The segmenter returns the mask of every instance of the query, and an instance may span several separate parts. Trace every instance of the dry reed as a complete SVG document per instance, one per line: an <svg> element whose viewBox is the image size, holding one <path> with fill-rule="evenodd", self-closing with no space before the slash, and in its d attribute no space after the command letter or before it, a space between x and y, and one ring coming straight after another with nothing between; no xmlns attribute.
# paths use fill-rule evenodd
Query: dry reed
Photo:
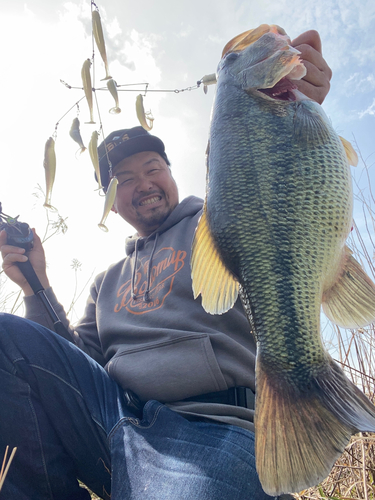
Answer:
<svg viewBox="0 0 375 500"><path fill-rule="evenodd" d="M8 461L7 462L7 457L9 449L9 446L7 446L5 452L4 456L0 473L0 492L1 490L4 482L10 466L15 454L17 450L16 446L12 451Z"/></svg>

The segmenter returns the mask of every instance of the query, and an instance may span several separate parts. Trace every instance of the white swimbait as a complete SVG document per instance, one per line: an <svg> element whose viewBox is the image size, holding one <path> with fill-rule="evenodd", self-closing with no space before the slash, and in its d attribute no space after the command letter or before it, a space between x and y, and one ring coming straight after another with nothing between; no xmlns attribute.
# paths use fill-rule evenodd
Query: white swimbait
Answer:
<svg viewBox="0 0 375 500"><path fill-rule="evenodd" d="M90 114L90 121L85 123L94 124L93 116L93 106L92 87L90 70L91 66L91 62L90 59L86 59L82 67L81 74L85 95L88 103Z"/></svg>
<svg viewBox="0 0 375 500"><path fill-rule="evenodd" d="M108 89L115 101L115 107L112 108L108 111L112 114L117 114L121 112L121 110L119 107L119 101L116 82L115 82L112 78L107 81L107 87Z"/></svg>
<svg viewBox="0 0 375 500"><path fill-rule="evenodd" d="M96 10L92 10L92 26L94 38L99 51L105 66L106 77L101 80L106 80L110 79L108 64L104 39L101 21L99 12Z"/></svg>
<svg viewBox="0 0 375 500"><path fill-rule="evenodd" d="M72 124L69 134L74 141L80 146L80 153L83 153L87 148L84 146L82 138L80 132L80 122L77 116L73 121Z"/></svg>
<svg viewBox="0 0 375 500"><path fill-rule="evenodd" d="M93 164L95 171L98 183L98 189L102 189L103 187L101 182L101 178L99 164L98 152L97 147L98 139L99 135L97 131L93 131L90 142L89 143L89 147L88 147L91 160Z"/></svg>
<svg viewBox="0 0 375 500"><path fill-rule="evenodd" d="M55 178L56 168L55 142L51 136L46 142L45 146L44 161L43 165L45 170L46 188L46 196L45 201L43 206L51 210L55 211L56 209L51 204L51 196Z"/></svg>
<svg viewBox="0 0 375 500"><path fill-rule="evenodd" d="M113 206L116 196L118 181L117 177L113 177L109 185L105 198L105 202L103 214L102 218L99 224L98 225L101 229L107 232L108 228L105 226L105 222L111 209Z"/></svg>
<svg viewBox="0 0 375 500"><path fill-rule="evenodd" d="M154 119L152 116L151 111L145 113L143 103L143 97L140 93L136 99L136 113L139 121L142 127L147 131L151 130L153 126L153 123Z"/></svg>

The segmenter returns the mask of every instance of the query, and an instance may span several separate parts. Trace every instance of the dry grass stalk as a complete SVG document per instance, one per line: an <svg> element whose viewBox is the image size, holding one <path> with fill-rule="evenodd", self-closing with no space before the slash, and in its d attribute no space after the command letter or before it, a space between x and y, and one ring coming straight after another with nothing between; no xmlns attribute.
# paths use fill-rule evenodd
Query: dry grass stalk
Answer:
<svg viewBox="0 0 375 500"><path fill-rule="evenodd" d="M8 445L6 448L4 457L0 473L0 492L1 490L4 482L9 469L11 463L13 459L17 449L18 448L14 447L9 458L8 463L7 461L7 457L9 449Z"/></svg>

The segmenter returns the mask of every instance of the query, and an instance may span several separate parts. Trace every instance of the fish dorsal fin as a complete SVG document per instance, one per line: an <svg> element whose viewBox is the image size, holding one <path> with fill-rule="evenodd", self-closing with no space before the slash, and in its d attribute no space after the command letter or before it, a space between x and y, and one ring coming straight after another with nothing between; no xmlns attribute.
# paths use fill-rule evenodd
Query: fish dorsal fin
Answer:
<svg viewBox="0 0 375 500"><path fill-rule="evenodd" d="M325 117L322 110L319 109L317 104L309 100L306 99L299 102L296 111L294 119L294 136L295 140L303 145L310 146L314 146L325 144L328 142L332 134Z"/></svg>
<svg viewBox="0 0 375 500"><path fill-rule="evenodd" d="M344 147L345 153L347 157L349 164L353 166L357 166L358 162L358 156L350 142L343 138L344 137L338 136L341 141Z"/></svg>
<svg viewBox="0 0 375 500"><path fill-rule="evenodd" d="M324 313L334 323L344 328L356 328L365 326L371 323L375 320L375 285L365 272L359 262L353 257L350 249L345 246L345 259L343 269L338 279L334 285L323 293L323 300L322 304Z"/></svg>
<svg viewBox="0 0 375 500"><path fill-rule="evenodd" d="M210 231L208 224L206 211L204 210L197 227L193 240L191 260L191 272L194 298L197 298L201 293L202 299L202 306L208 313L215 314L221 314L229 310L237 300L239 284L232 274L224 265L218 252Z"/></svg>

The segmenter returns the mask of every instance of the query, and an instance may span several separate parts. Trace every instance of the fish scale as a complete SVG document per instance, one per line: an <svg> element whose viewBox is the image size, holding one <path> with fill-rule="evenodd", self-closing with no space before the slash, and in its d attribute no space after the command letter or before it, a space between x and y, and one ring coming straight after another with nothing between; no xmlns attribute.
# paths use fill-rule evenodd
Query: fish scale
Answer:
<svg viewBox="0 0 375 500"><path fill-rule="evenodd" d="M264 490L270 495L299 491L324 480L353 433L360 431L375 431L375 408L345 376L323 347L320 332L320 305L331 320L344 327L363 326L375 320L375 286L345 245L352 223L352 193L349 163L355 155L350 145L338 137L319 105L294 90L295 86L287 78L288 73L300 78L304 76L303 66L292 47L286 47L286 33L278 27L263 25L256 30L240 35L227 45L217 71L217 89L213 108L208 152L206 200L193 242L191 262L194 297L201 294L203 307L210 313L222 314L232 307L239 293L257 343L255 425L257 470ZM266 94L261 91L266 81L276 82L274 88ZM283 99L276 99L279 80Z"/></svg>

